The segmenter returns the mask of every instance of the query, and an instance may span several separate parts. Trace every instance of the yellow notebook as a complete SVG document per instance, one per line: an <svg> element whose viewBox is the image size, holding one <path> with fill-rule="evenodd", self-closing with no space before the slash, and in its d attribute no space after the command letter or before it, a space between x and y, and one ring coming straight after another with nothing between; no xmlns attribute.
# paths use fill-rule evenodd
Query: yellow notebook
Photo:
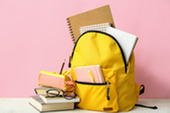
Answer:
<svg viewBox="0 0 170 113"><path fill-rule="evenodd" d="M89 11L79 14L69 17L67 19L68 24L72 38L74 43L75 43L78 38L80 35L80 27L90 25L105 23L110 23L112 27L115 27L111 12L109 5L105 5L107 6L103 6Z"/></svg>

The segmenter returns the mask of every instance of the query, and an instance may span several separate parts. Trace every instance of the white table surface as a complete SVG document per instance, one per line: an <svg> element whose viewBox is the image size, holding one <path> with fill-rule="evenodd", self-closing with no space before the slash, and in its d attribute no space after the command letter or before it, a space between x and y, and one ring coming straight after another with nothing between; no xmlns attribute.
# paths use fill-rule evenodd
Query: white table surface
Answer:
<svg viewBox="0 0 170 113"><path fill-rule="evenodd" d="M39 113L39 111L38 111L30 105L29 104L29 99L27 98L0 98L0 113ZM146 108L139 107L135 107L129 112L118 112L121 113L170 113L170 99L139 99L138 104L142 104L147 105L156 106L159 108L156 110L154 110ZM45 113L103 113L105 112L90 111L88 110L76 109L74 110L61 111L47 112L42 112Z"/></svg>

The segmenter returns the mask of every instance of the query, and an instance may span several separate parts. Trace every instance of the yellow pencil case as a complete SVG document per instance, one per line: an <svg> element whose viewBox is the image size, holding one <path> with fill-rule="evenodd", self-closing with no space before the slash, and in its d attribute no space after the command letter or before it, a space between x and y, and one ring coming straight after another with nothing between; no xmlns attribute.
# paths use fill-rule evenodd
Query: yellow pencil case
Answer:
<svg viewBox="0 0 170 113"><path fill-rule="evenodd" d="M72 81L68 75L60 74L59 74L55 72L53 72L41 71L39 74L38 80L38 84L39 86L43 86L50 87L59 88L65 91L74 91L74 87L75 85L74 81Z"/></svg>

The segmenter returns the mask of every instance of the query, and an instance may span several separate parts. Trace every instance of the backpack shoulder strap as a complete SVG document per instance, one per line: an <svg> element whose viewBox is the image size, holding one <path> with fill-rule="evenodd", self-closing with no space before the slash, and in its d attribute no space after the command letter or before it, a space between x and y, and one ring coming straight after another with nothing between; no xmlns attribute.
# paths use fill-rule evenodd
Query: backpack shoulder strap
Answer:
<svg viewBox="0 0 170 113"><path fill-rule="evenodd" d="M145 86L143 84L140 86L141 88L139 95L142 95L145 91Z"/></svg>
<svg viewBox="0 0 170 113"><path fill-rule="evenodd" d="M159 108L156 106L148 106L140 104L135 104L135 106L140 107L153 109L155 110Z"/></svg>
<svg viewBox="0 0 170 113"><path fill-rule="evenodd" d="M156 106L148 106L140 104L135 104L135 106L140 107L153 109L156 110L154 109L158 109L158 107ZM145 86L143 84L140 86L141 88L139 95L142 95L145 91Z"/></svg>

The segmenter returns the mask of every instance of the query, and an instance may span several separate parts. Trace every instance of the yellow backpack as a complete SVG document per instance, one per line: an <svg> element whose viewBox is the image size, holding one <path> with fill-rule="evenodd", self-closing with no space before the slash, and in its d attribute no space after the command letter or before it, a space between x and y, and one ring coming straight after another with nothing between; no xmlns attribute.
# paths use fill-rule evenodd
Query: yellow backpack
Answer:
<svg viewBox="0 0 170 113"><path fill-rule="evenodd" d="M119 111L128 111L132 109L136 103L138 99L140 91L140 86L134 82L135 72L135 61L133 52L132 54L128 63L129 64L126 64L124 55L120 45L119 44L114 37L106 33L98 31L87 31L80 36L75 45L72 53L71 60L71 67L72 71L71 75L72 79L76 82L76 86L75 91L80 98L81 99L80 103L77 104L77 106L84 109L100 111L116 112ZM89 83L81 82L77 81L76 76L74 69L74 68L84 66L88 66L90 65L100 65L102 69L106 83Z"/></svg>

